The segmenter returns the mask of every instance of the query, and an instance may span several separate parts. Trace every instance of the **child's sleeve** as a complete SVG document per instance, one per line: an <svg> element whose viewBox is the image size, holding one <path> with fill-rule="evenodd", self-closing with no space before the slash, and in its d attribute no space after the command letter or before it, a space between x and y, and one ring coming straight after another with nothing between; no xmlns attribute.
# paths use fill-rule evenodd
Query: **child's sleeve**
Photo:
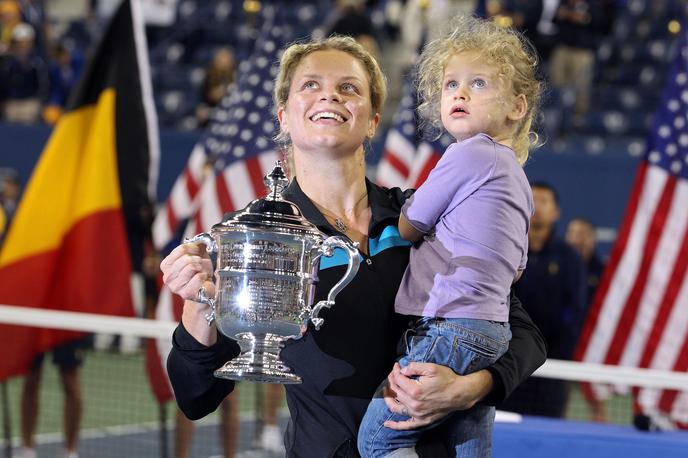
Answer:
<svg viewBox="0 0 688 458"><path fill-rule="evenodd" d="M474 137L459 144L451 144L424 182L402 208L402 212L410 224L420 232L429 233L445 213L459 204L489 179L494 171L496 158L496 151L493 143L488 139L483 139Z"/></svg>

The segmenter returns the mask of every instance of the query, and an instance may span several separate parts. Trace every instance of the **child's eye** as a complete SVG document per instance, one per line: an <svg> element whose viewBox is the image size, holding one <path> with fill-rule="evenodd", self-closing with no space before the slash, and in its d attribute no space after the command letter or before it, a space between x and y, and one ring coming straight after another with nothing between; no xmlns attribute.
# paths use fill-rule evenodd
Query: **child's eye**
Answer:
<svg viewBox="0 0 688 458"><path fill-rule="evenodd" d="M487 86L487 82L483 79L479 78L475 78L477 79L474 79L472 85L477 88L483 88Z"/></svg>
<svg viewBox="0 0 688 458"><path fill-rule="evenodd" d="M458 88L458 82L454 80L451 80L446 83L446 88L450 90L454 90Z"/></svg>
<svg viewBox="0 0 688 458"><path fill-rule="evenodd" d="M312 80L305 82L302 86L303 89L316 89L318 88L318 84L316 81Z"/></svg>

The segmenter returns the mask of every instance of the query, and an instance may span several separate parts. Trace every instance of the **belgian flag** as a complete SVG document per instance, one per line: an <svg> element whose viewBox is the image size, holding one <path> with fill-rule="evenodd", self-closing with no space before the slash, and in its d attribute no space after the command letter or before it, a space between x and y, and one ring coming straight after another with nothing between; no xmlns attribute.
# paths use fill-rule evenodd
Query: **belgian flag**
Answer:
<svg viewBox="0 0 688 458"><path fill-rule="evenodd" d="M158 157L157 122L153 104L143 21L138 0L125 0L114 14L62 116L55 127L30 178L0 252L0 304L127 316L134 315L130 282L133 259L140 259L144 234L147 229L143 216L150 208ZM4 325L0 325L0 347L4 356L0 359L0 380L27 372L34 355L75 337L72 332Z"/></svg>

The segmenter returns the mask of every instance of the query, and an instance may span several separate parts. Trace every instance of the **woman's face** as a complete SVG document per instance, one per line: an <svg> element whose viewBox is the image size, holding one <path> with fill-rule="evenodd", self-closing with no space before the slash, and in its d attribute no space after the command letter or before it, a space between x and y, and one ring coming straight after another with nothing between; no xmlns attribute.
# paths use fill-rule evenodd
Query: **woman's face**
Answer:
<svg viewBox="0 0 688 458"><path fill-rule="evenodd" d="M294 72L289 92L287 105L278 109L278 117L282 131L288 133L296 151L310 151L319 152L334 151L347 153L356 151L361 148L364 140L372 137L379 122L380 114L372 112L370 88L367 72L360 61L346 52L335 50L315 51L303 58Z"/></svg>

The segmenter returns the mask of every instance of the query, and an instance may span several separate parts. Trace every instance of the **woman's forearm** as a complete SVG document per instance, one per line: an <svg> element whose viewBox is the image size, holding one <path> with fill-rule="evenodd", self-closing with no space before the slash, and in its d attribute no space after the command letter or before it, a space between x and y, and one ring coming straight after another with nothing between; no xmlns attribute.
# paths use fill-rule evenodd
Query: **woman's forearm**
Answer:
<svg viewBox="0 0 688 458"><path fill-rule="evenodd" d="M484 369L464 376L457 375L454 385L455 389L452 397L453 403L453 410L464 410L471 407L482 400L489 395L493 388L493 376L489 371Z"/></svg>
<svg viewBox="0 0 688 458"><path fill-rule="evenodd" d="M199 343L208 347L214 345L217 341L217 330L214 323L209 325L206 317L210 310L209 306L192 301L186 300L184 304L182 316L182 322L185 328L191 336L195 338Z"/></svg>
<svg viewBox="0 0 688 458"><path fill-rule="evenodd" d="M518 299L512 293L509 320L512 336L507 352L494 364L487 369L493 378L493 386L491 391L482 401L491 404L497 404L504 401L520 383L524 381L539 367L543 364L546 358L546 346L543 336L530 318Z"/></svg>

